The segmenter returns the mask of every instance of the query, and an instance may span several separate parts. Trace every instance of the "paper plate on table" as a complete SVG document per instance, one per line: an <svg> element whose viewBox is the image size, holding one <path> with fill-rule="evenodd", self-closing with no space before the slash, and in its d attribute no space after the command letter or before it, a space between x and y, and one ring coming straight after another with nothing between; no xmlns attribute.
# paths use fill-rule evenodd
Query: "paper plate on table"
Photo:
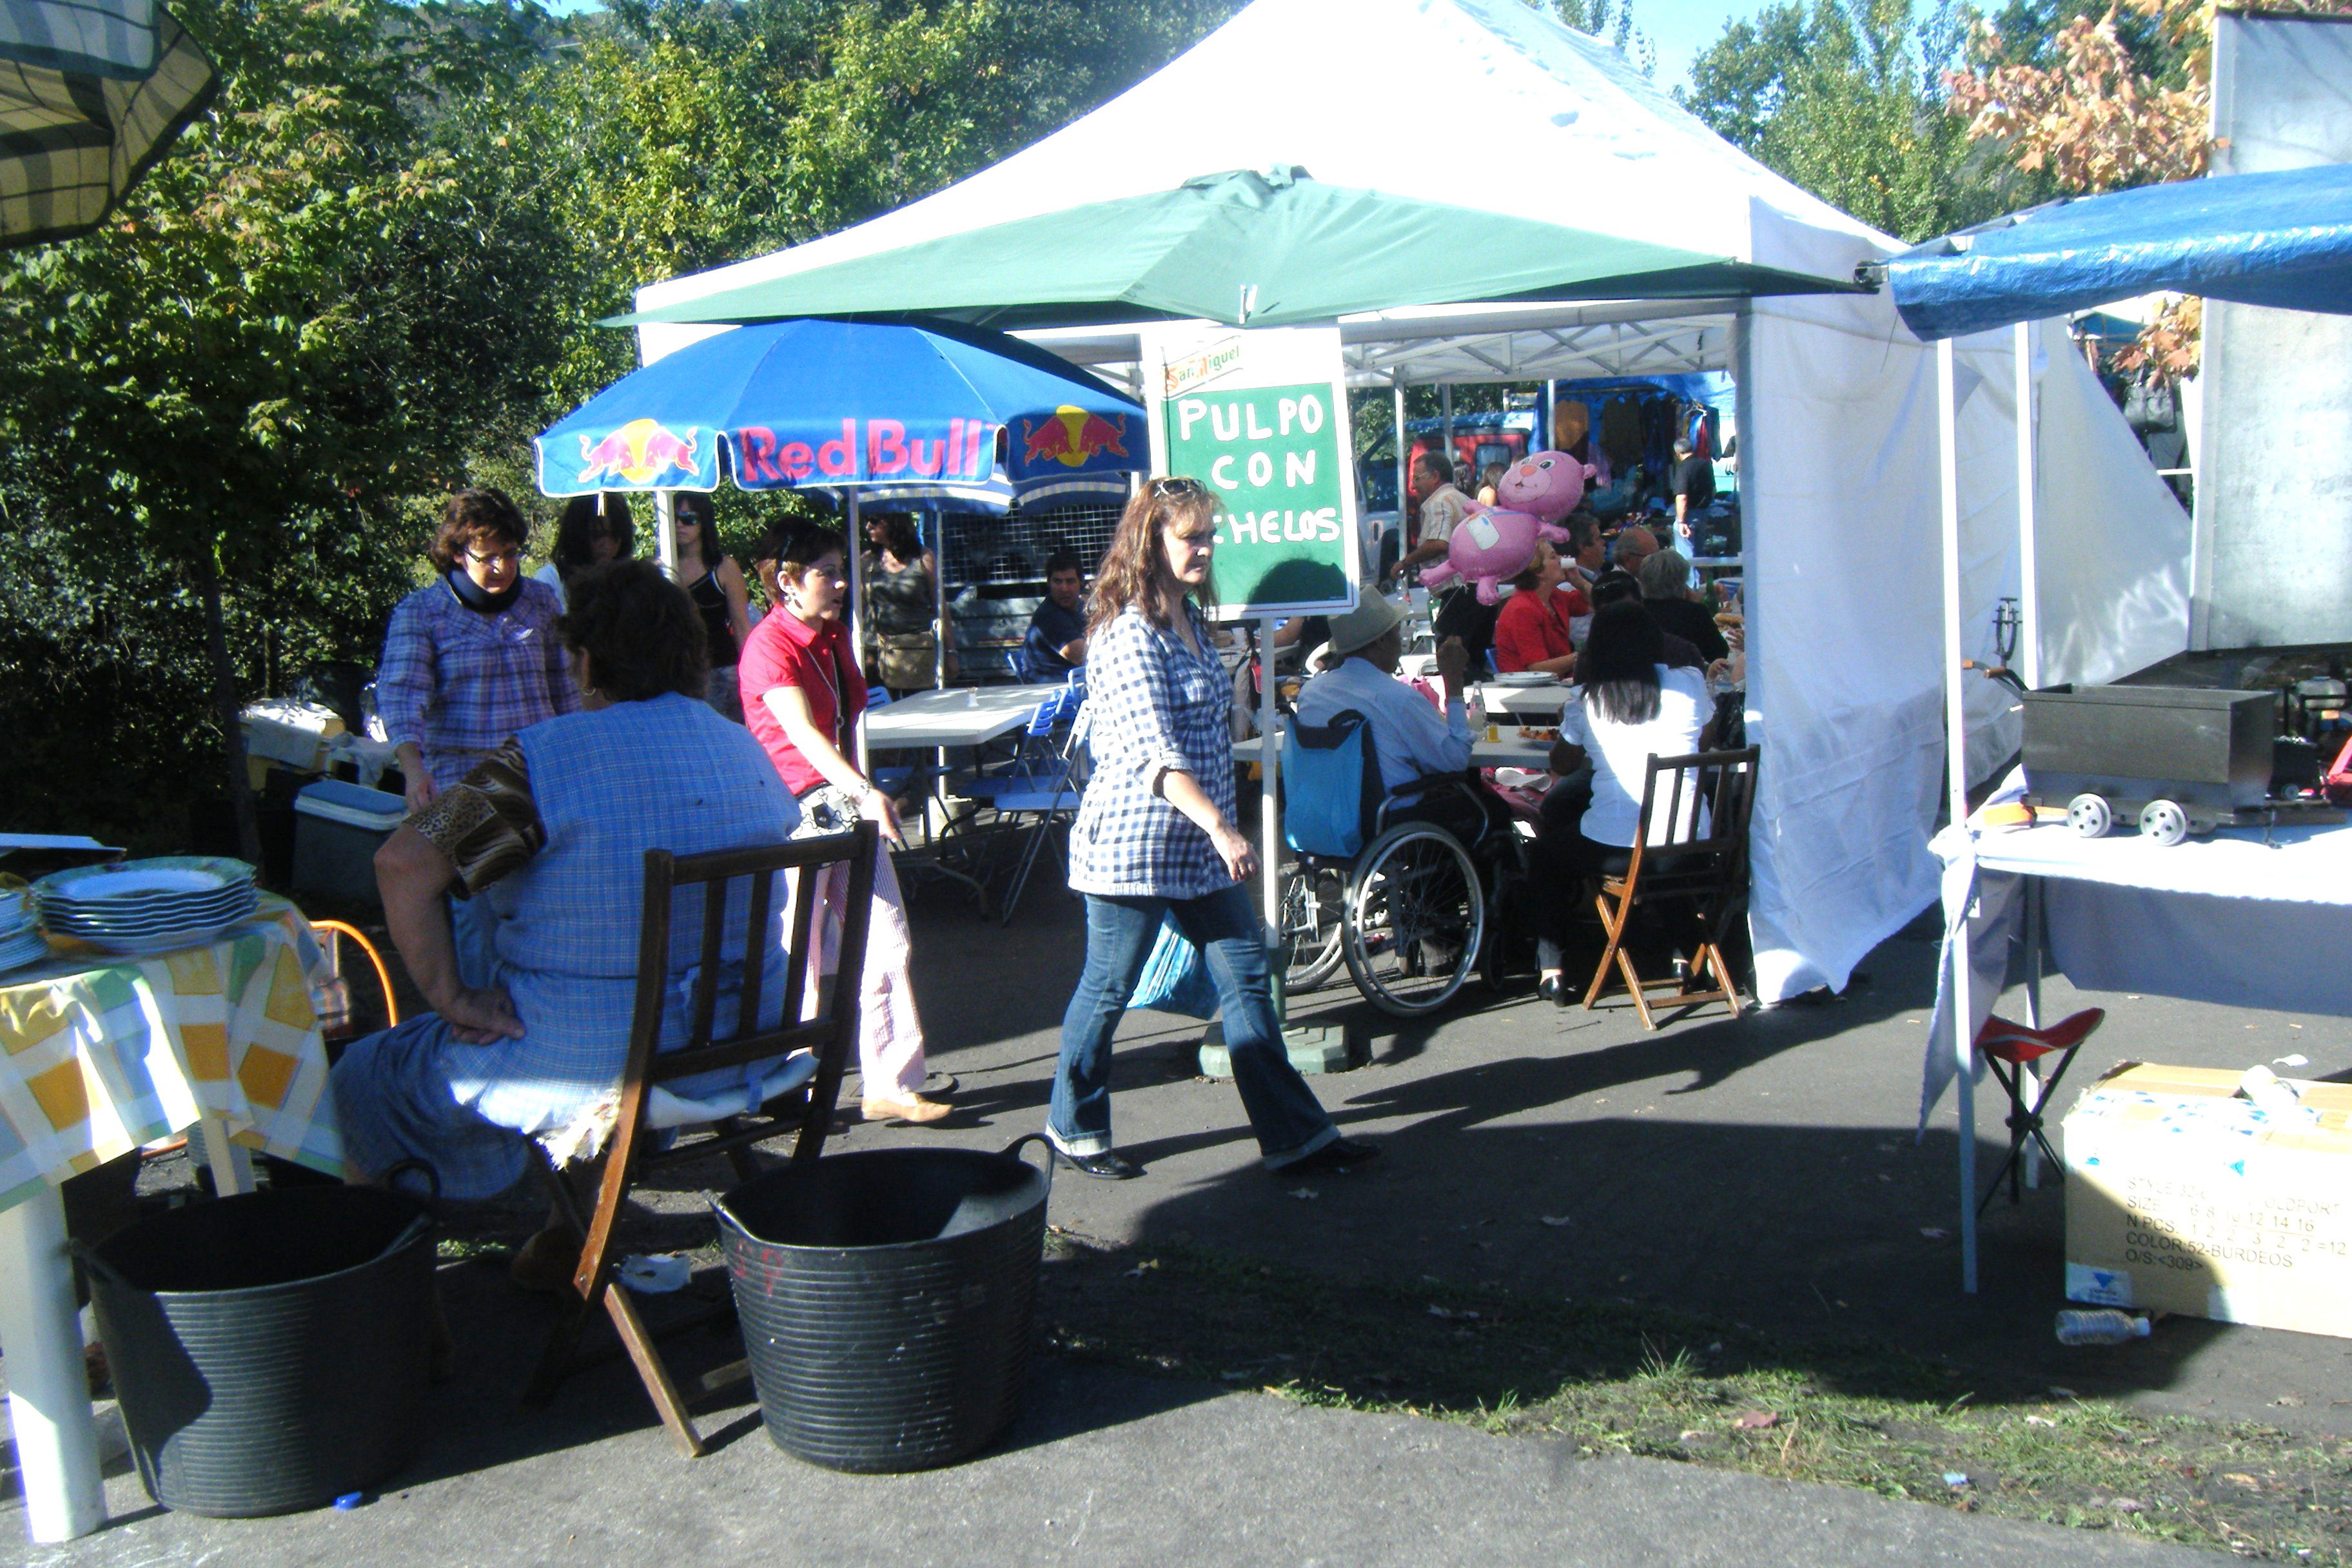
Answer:
<svg viewBox="0 0 2352 1568"><path fill-rule="evenodd" d="M1557 677L1538 670L1504 673L1494 678L1494 684L1511 687L1533 687L1557 684Z"/></svg>
<svg viewBox="0 0 2352 1568"><path fill-rule="evenodd" d="M105 952L123 956L147 956L210 943L244 922L244 916L225 921L206 924L185 930L142 935L87 934L80 939Z"/></svg>
<svg viewBox="0 0 2352 1568"><path fill-rule="evenodd" d="M172 936L180 933L220 929L249 918L256 906L256 900L251 900L222 910L184 912L173 917L148 921L97 923L45 919L43 929L53 934L98 942L111 941L138 941Z"/></svg>
<svg viewBox="0 0 2352 1568"><path fill-rule="evenodd" d="M258 894L251 886L220 889L202 896L131 901L118 906L44 900L38 907L39 919L48 928L135 930L169 926L177 929L238 916L253 908Z"/></svg>

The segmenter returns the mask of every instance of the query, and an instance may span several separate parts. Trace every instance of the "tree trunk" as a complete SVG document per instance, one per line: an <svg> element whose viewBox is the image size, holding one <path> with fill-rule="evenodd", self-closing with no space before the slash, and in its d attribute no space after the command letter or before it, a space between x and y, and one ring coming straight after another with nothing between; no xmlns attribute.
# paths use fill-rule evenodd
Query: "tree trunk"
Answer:
<svg viewBox="0 0 2352 1568"><path fill-rule="evenodd" d="M236 825L239 857L258 868L262 859L255 803L250 785L236 678L226 642L221 587L216 564L207 550L197 561L198 580L203 600L206 652L212 671L216 720L223 733L226 781Z"/></svg>

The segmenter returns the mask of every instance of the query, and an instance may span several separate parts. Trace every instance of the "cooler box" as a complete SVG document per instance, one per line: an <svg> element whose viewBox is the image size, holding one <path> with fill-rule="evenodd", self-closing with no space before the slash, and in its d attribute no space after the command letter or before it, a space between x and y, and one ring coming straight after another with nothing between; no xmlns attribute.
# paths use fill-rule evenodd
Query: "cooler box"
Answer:
<svg viewBox="0 0 2352 1568"><path fill-rule="evenodd" d="M296 829L293 882L295 890L320 893L369 905L381 905L373 861L374 854L407 814L404 797L341 781L326 779L300 789L295 802Z"/></svg>

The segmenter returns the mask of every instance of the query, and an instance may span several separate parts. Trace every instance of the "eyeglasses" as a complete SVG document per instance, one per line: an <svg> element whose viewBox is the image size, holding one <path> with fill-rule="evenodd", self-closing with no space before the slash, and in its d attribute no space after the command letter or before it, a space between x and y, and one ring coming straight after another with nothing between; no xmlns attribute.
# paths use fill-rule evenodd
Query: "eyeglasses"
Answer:
<svg viewBox="0 0 2352 1568"><path fill-rule="evenodd" d="M465 552L467 560L478 565L488 566L500 563L518 564L522 554L519 549L510 547L504 550L486 554L468 549Z"/></svg>
<svg viewBox="0 0 2352 1568"><path fill-rule="evenodd" d="M1146 486L1147 491L1155 499L1207 493L1205 488L1196 479L1187 476L1151 479Z"/></svg>

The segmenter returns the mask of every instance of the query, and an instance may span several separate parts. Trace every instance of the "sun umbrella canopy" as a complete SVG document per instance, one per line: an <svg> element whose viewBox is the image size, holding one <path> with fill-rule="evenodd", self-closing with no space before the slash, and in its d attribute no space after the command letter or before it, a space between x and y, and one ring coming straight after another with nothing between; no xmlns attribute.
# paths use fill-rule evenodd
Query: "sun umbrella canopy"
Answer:
<svg viewBox="0 0 2352 1568"><path fill-rule="evenodd" d="M2262 306L2352 314L2352 164L2334 163L2296 170L2209 177L2053 203L1924 244L1883 263L1896 306L1914 333L1930 341L2049 317L2162 289Z"/></svg>
<svg viewBox="0 0 2352 1568"><path fill-rule="evenodd" d="M624 378L535 439L540 489L554 497L614 489L716 489L723 474L745 489L855 488L898 502L1001 509L1011 501L1077 487L1124 491L1123 475L1149 460L1141 409L1089 375L1042 351L995 332L959 326L792 319L748 326L696 342Z"/></svg>
<svg viewBox="0 0 2352 1568"><path fill-rule="evenodd" d="M8 0L0 6L0 248L68 238L92 229L211 100L216 85L211 61L155 0Z"/></svg>
<svg viewBox="0 0 2352 1568"><path fill-rule="evenodd" d="M1206 175L1171 190L1095 203L924 242L620 318L607 323L749 321L784 316L918 312L1012 329L1118 320L1206 319L1239 325L1273 326L1326 321L1353 312L1412 305L1518 299L1668 298L1843 290L1847 285L1638 240L1370 190L1322 184L1297 169Z"/></svg>

